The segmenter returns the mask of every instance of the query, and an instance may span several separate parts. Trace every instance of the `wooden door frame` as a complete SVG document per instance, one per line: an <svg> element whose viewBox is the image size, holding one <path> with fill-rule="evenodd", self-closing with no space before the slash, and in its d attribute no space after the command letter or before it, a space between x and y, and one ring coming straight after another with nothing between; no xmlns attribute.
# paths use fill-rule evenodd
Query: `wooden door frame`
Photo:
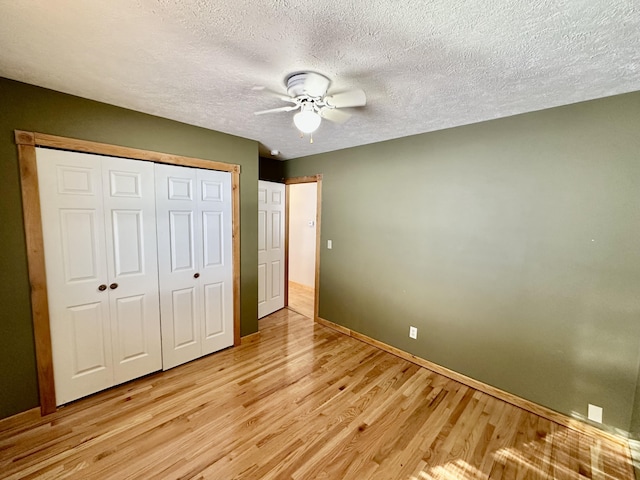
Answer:
<svg viewBox="0 0 640 480"><path fill-rule="evenodd" d="M239 165L157 152L27 131L15 130L15 143L17 143L23 206L23 215L27 250L28 270L35 344L36 361L41 412L43 416L57 411L56 402L49 313L44 255L44 248L36 157L36 147L44 147L62 150L112 156L152 162L230 172L232 185L232 237L234 346L240 345L240 204L239 180L240 170Z"/></svg>
<svg viewBox="0 0 640 480"><path fill-rule="evenodd" d="M320 266L321 218L322 194L322 174L316 174L316 175L297 177L285 179L285 286L284 290L285 294L285 307L289 306L288 305L289 262L289 237L290 193L290 185L308 183L317 183L316 228L315 274L314 297L314 316L313 320L317 321L319 314Z"/></svg>

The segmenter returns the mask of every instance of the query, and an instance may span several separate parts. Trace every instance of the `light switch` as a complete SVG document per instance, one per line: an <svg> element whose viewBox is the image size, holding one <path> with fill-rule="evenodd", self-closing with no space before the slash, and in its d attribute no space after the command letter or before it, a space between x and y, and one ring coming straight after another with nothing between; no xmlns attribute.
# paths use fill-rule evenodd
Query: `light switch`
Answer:
<svg viewBox="0 0 640 480"><path fill-rule="evenodd" d="M310 227L314 227L315 223L315 221L314 220L310 220L308 223L309 228Z"/></svg>
<svg viewBox="0 0 640 480"><path fill-rule="evenodd" d="M328 240L327 243L327 247L328 249L332 249L332 240Z"/></svg>

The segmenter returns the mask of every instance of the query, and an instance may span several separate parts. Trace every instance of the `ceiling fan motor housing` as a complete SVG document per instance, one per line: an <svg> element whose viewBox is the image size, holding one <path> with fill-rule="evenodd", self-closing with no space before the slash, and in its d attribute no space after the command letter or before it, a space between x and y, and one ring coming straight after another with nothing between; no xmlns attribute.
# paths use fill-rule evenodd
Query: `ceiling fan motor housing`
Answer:
<svg viewBox="0 0 640 480"><path fill-rule="evenodd" d="M310 75L313 75L317 77L321 77L326 80L326 84L329 85L330 81L328 78L323 75L315 73L311 74L308 72L300 72L289 75L286 80L285 85L286 83L287 91L288 95L292 97L307 96L311 97L305 88L306 82Z"/></svg>

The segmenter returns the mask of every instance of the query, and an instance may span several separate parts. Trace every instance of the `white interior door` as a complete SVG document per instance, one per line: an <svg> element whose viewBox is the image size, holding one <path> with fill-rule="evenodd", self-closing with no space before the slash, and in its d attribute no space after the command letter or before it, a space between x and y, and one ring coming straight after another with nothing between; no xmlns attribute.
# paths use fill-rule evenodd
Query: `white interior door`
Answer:
<svg viewBox="0 0 640 480"><path fill-rule="evenodd" d="M183 167L156 164L156 207L158 218L158 234L160 299L163 353L163 368L168 369L233 344L233 316L231 210L231 178L229 173L199 170Z"/></svg>
<svg viewBox="0 0 640 480"><path fill-rule="evenodd" d="M102 161L102 173L104 196L107 257L112 343L114 366L114 383L118 384L162 369L157 259L154 168L152 163L118 158L109 158Z"/></svg>
<svg viewBox="0 0 640 480"><path fill-rule="evenodd" d="M56 403L60 405L119 383L157 370L161 367L160 330L157 287L153 170L144 162L38 148L37 159L42 216L56 396Z"/></svg>
<svg viewBox="0 0 640 480"><path fill-rule="evenodd" d="M258 200L258 317L261 318L284 307L284 215L285 185L273 182L259 181Z"/></svg>

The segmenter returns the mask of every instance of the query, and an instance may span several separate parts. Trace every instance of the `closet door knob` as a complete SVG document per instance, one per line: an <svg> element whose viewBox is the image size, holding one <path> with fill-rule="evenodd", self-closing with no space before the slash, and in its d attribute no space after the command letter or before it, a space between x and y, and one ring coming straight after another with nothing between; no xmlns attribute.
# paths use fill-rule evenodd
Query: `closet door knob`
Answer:
<svg viewBox="0 0 640 480"><path fill-rule="evenodd" d="M105 291L107 289L107 285L105 284L101 284L98 288L99 291Z"/></svg>
<svg viewBox="0 0 640 480"><path fill-rule="evenodd" d="M194 278L197 278L195 279L199 278L200 274L199 273L195 273L194 276Z"/></svg>
<svg viewBox="0 0 640 480"><path fill-rule="evenodd" d="M114 283L110 284L109 288L111 289L115 289L118 288L118 284L117 283Z"/></svg>

